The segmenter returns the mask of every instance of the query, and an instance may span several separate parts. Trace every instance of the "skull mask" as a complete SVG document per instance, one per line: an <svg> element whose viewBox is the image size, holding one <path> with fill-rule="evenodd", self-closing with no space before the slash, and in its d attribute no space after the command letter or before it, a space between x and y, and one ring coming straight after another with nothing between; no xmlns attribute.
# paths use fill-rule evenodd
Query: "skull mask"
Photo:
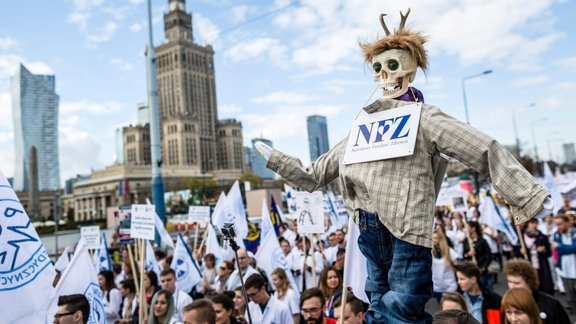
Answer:
<svg viewBox="0 0 576 324"><path fill-rule="evenodd" d="M399 97L407 92L410 84L414 80L418 66L416 61L408 51L401 49L390 49L372 57L372 65L374 80L380 83L380 86L383 90L383 97L387 99L391 99Z"/></svg>

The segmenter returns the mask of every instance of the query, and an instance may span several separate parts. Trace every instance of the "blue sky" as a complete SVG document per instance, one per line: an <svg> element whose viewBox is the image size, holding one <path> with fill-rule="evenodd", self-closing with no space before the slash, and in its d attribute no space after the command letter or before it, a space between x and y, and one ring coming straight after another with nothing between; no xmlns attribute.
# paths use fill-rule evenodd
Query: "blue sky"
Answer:
<svg viewBox="0 0 576 324"><path fill-rule="evenodd" d="M327 115L331 146L346 136L352 120L375 87L370 70L363 63L358 41L372 41L383 34L377 17L381 12L388 13L388 27L398 26L398 10L412 9L407 25L428 35L430 68L426 76L419 72L414 84L425 94L425 101L464 121L461 79L491 69L493 73L466 81L470 123L507 145L515 143L511 112L516 109L519 136L525 153L533 154L532 124L540 157L562 159L561 142L576 142L576 106L571 95L576 92L576 71L575 0L425 0L403 1L313 0L290 1L188 0L185 8L193 14L193 31L196 42L214 46L219 118L236 118L243 122L245 143L260 135L272 139L275 147L309 162L305 117L312 114ZM137 122L137 103L146 100L145 59L143 54L147 43L146 4L145 0L29 0L7 2L0 13L0 121L0 168L8 177L13 174L14 164L13 131L9 79L21 61L33 72L55 74L60 104L60 159L62 179L109 165L115 161L114 132L116 128ZM168 0L153 0L155 43L160 44L164 40L162 14L167 11ZM245 23L279 8L276 13L250 23ZM381 96L378 91L372 100ZM546 121L533 123L544 117Z"/></svg>

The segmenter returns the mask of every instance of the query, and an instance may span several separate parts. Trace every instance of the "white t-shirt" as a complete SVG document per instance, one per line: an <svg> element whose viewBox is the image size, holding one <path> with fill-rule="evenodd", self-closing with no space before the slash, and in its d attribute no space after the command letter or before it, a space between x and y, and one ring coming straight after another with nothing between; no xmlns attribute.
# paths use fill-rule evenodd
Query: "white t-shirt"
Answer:
<svg viewBox="0 0 576 324"><path fill-rule="evenodd" d="M282 300L278 299L277 292L274 292L273 296L277 298L277 300L286 305L287 305L291 314L300 314L299 299L299 294L295 292L292 288L288 288Z"/></svg>
<svg viewBox="0 0 576 324"><path fill-rule="evenodd" d="M192 297L183 291L178 289L176 289L176 290L172 297L174 302L174 308L175 306L174 312L172 318L173 321L182 321L183 319L184 312L183 311L184 307L185 307L193 302L193 301Z"/></svg>
<svg viewBox="0 0 576 324"><path fill-rule="evenodd" d="M453 226L453 230L450 230L446 232L446 236L450 239L453 245L454 249L458 255L459 259L463 257L463 241L465 240L466 236L465 232L460 230L457 230L455 226Z"/></svg>
<svg viewBox="0 0 576 324"><path fill-rule="evenodd" d="M259 304L252 302L251 301L248 305L251 314L252 322L253 323L290 324L294 323L292 315L289 310L287 306L283 303L277 300L275 296L271 296L263 312ZM247 314L244 315L247 320L249 318Z"/></svg>
<svg viewBox="0 0 576 324"><path fill-rule="evenodd" d="M457 284L454 270L446 266L445 262L444 257L438 258L433 257L432 262L432 270L433 288L434 292L447 292L456 291L457 287ZM450 249L450 259L453 263L458 257L457 253L452 249Z"/></svg>

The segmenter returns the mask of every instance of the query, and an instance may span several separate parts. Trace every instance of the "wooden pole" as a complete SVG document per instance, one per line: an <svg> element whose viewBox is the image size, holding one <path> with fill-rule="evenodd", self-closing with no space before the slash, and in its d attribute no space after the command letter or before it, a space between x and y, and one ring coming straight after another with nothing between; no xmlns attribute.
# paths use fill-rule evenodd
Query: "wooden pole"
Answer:
<svg viewBox="0 0 576 324"><path fill-rule="evenodd" d="M208 232L208 226L211 226L208 222L205 232L203 233L203 237L200 245L199 248L200 252L202 250L205 244L207 238Z"/></svg>
<svg viewBox="0 0 576 324"><path fill-rule="evenodd" d="M474 246L471 238L469 234L468 227L468 223L466 219L466 215L462 215L462 221L465 226L465 232L467 240L469 247L469 251L474 248ZM477 264L476 257L474 256L476 255L472 256L472 261L476 264ZM480 234L478 233L477 233L478 235Z"/></svg>
<svg viewBox="0 0 576 324"><path fill-rule="evenodd" d="M140 267L140 288L141 294L139 294L140 298L139 299L140 306L139 311L139 322L140 324L144 324L144 316L145 312L144 312L146 301L146 293L144 287L144 272L145 257L146 251L144 241L142 238L140 241L140 260L141 258Z"/></svg>
<svg viewBox="0 0 576 324"><path fill-rule="evenodd" d="M306 240L306 235L303 235L302 238L303 250L304 254L304 258L302 274L303 278L302 276L303 283L306 279L306 263L307 259ZM310 284L311 283L307 283L307 288Z"/></svg>
<svg viewBox="0 0 576 324"><path fill-rule="evenodd" d="M315 288L316 285L316 272L315 253L315 234L312 234L311 237L311 246L312 250L311 254L312 260L312 281Z"/></svg>
<svg viewBox="0 0 576 324"><path fill-rule="evenodd" d="M528 251L526 249L525 243L523 237L523 236L520 230L519 225L515 226L519 241L520 241L521 245L521 252L523 255L525 260L528 260L528 254L527 256Z"/></svg>
<svg viewBox="0 0 576 324"><path fill-rule="evenodd" d="M343 287L341 298L341 304L340 315L338 320L338 324L342 324L344 323L344 319L345 309L346 305L347 291L346 287ZM344 271L346 271L346 269L344 266Z"/></svg>
<svg viewBox="0 0 576 324"><path fill-rule="evenodd" d="M195 224L194 238L193 251L196 252L197 250L197 243L198 233L200 224L201 223L197 222Z"/></svg>
<svg viewBox="0 0 576 324"><path fill-rule="evenodd" d="M130 244L127 244L128 254L132 272L134 277L134 281L136 290L136 293L139 294L140 290L139 284L138 283L136 279L137 270L135 266L134 257L134 256L132 252L132 248Z"/></svg>

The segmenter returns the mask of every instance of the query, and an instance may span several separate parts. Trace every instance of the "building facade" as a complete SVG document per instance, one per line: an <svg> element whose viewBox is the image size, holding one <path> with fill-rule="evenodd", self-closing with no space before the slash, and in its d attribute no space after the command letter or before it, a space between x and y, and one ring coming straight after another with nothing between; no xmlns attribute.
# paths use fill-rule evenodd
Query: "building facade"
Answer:
<svg viewBox="0 0 576 324"><path fill-rule="evenodd" d="M39 190L51 190L60 188L59 152L58 147L58 115L59 97L55 92L55 75L37 75L33 74L21 64L16 74L11 79L11 86L15 147L14 189L19 191L28 190L29 174L29 153L32 146L37 148L37 165Z"/></svg>
<svg viewBox="0 0 576 324"><path fill-rule="evenodd" d="M234 119L227 119L223 120L220 120L217 125L217 154L216 158L217 164L217 170L214 171L216 177L220 177L219 173L224 172L229 172L237 174L241 174L244 169L243 138L242 133L242 124Z"/></svg>
<svg viewBox="0 0 576 324"><path fill-rule="evenodd" d="M254 144L259 141L262 142L271 147L273 147L272 141L262 138L253 138L252 141L251 160L252 172L259 177L263 179L274 179L275 173L271 170L266 167L267 161L261 154L259 154Z"/></svg>
<svg viewBox="0 0 576 324"><path fill-rule="evenodd" d="M326 117L317 115L307 116L307 122L308 138L309 146L310 158L312 162L316 160L319 156L329 151L329 144Z"/></svg>

